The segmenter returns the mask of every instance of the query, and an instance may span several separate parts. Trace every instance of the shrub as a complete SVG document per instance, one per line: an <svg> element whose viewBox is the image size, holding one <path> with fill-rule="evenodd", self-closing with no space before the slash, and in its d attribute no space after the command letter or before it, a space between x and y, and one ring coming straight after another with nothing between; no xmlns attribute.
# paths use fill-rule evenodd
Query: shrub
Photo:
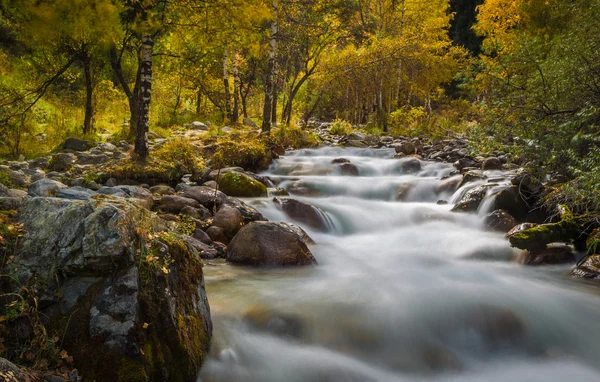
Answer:
<svg viewBox="0 0 600 382"><path fill-rule="evenodd" d="M334 120L329 130L330 133L336 135L346 135L351 134L353 130L352 126L350 122L339 119L335 119L337 120Z"/></svg>

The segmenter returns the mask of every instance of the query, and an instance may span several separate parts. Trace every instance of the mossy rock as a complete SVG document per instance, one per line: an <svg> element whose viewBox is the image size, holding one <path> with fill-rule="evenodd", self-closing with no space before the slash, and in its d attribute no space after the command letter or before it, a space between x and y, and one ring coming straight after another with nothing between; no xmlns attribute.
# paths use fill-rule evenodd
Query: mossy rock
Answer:
<svg viewBox="0 0 600 382"><path fill-rule="evenodd" d="M520 249L533 250L546 248L548 244L556 242L571 243L579 237L583 229L583 224L581 218L572 215L568 208L560 206L562 220L556 223L543 224L539 225L528 223L521 224L509 232L507 236L512 246Z"/></svg>
<svg viewBox="0 0 600 382"><path fill-rule="evenodd" d="M267 195L267 189L265 185L245 174L237 172L229 172L220 176L218 180L219 189L228 196L241 197L259 197Z"/></svg>

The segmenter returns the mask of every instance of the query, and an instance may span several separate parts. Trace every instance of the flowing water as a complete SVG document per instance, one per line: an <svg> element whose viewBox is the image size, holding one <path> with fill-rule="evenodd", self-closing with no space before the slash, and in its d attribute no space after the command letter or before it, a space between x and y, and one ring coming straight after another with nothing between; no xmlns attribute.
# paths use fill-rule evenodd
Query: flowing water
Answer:
<svg viewBox="0 0 600 382"><path fill-rule="evenodd" d="M200 372L199 381L445 381L564 381L568 378L579 382L600 381L600 296L595 287L567 278L570 267L526 267L516 262L518 255L501 235L483 230L483 217L491 203L484 201L477 214L451 213L452 204L474 183L457 191L446 185L456 179L443 179L451 173L452 165L422 162L421 172L403 175L402 160L392 159L393 151L386 149L345 149L332 147L287 153L266 174L286 188L305 191L295 198L322 209L331 229L321 233L301 224L316 242L310 248L320 265L314 267L287 269L259 269L232 266L218 261L205 266L206 285L215 327L212 354ZM270 220L291 222L269 198L248 200ZM344 157L359 168L359 177L342 176L332 159ZM490 174L496 183L503 184L502 173ZM404 190L401 202L397 200L398 189ZM437 204L437 200L447 200L449 204Z"/></svg>

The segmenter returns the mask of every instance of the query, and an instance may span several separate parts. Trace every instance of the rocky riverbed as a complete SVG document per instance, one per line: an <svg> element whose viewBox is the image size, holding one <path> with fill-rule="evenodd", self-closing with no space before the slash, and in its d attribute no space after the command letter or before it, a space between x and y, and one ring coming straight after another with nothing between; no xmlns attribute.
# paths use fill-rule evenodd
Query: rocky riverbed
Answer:
<svg viewBox="0 0 600 382"><path fill-rule="evenodd" d="M575 306L564 319L574 319L585 311L589 320L600 315L586 302L594 297L576 291L563 276L598 278L597 255L585 256L585 242L597 237L563 206L556 211L539 208L538 200L552 181L539 182L520 168L507 153L497 152L485 157L472 155L466 139L430 141L401 137L376 137L357 132L344 136L330 135L326 123L314 127L325 148L284 153L278 147L273 150L274 162L267 172L258 174L236 167L182 175L177 181L156 175L136 178L110 171L127 160L130 147L125 141L99 144L69 138L57 154L28 161L3 162L0 167L15 188L0 187L0 210L9 211L5 224L22 228L5 271L10 271L12 282L3 282L4 293L22 296L26 307L35 306L43 327L62 334L59 340L79 373L54 373L54 378L113 380L193 380L201 364L209 360L201 375L209 380L315 380L403 380L407 378L435 378L464 370L467 379L488 373L474 365L496 367L507 359L495 355L507 348L528 359L526 372L534 373L530 363L545 362L557 346L559 354L585 358L578 347L584 340L558 322L555 340L542 340L546 328L532 323L540 318L522 306L529 304L548 314L557 313L544 304L546 294L554 295L563 306ZM22 314L9 322L5 343L14 347L31 339L31 317ZM455 282L477 285L477 275L486 280L478 297ZM579 370L585 378L596 375L583 360ZM290 354L277 369L275 355L283 352ZM565 285L553 288L545 279L551 275ZM524 288L530 290L522 300L508 298ZM472 352L480 346L492 355L482 358ZM209 357L213 322L219 327ZM310 366L301 372L294 367L295 358ZM577 372L577 364L563 359L569 371ZM312 357L312 353L330 361L331 368ZM444 284L447 288L448 302L439 299ZM439 314L450 317L444 324L432 318ZM550 265L544 269L525 268L521 265ZM166 141L155 137L153 147L160 147ZM16 365L0 368L18 374ZM248 353L254 345L264 349L254 354ZM204 134L204 128L195 131L194 139ZM421 290L407 297L403 291ZM431 283L410 282L414 277Z"/></svg>

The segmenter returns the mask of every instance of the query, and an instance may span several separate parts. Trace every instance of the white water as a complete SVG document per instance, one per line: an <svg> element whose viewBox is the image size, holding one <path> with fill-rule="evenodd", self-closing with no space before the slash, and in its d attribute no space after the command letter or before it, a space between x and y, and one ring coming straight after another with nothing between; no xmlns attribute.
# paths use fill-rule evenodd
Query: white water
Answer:
<svg viewBox="0 0 600 382"><path fill-rule="evenodd" d="M318 196L293 197L323 209L333 227L330 233L319 233L304 227L316 243L310 248L319 262L318 267L295 269L257 269L231 266L218 261L205 266L205 276L215 329L212 354L199 374L200 381L438 381L442 382L477 381L600 381L600 296L595 288L567 278L570 267L525 267L515 262L516 255L501 234L483 231L482 218L490 204L484 202L478 214L450 213L451 205L435 205L440 198L454 203L465 190L440 192L439 186L452 169L450 165L424 162L421 173L403 176L398 160L391 159L394 152L387 150L324 148L290 153L280 159L267 175L280 179L283 187L299 182L320 192ZM272 221L291 221L268 199L249 201ZM359 168L360 177L341 176L330 160L341 157L348 159ZM257 308L275 312L268 324L258 328L245 318L248 311ZM407 183L414 183L403 202L396 201L396 189Z"/></svg>

